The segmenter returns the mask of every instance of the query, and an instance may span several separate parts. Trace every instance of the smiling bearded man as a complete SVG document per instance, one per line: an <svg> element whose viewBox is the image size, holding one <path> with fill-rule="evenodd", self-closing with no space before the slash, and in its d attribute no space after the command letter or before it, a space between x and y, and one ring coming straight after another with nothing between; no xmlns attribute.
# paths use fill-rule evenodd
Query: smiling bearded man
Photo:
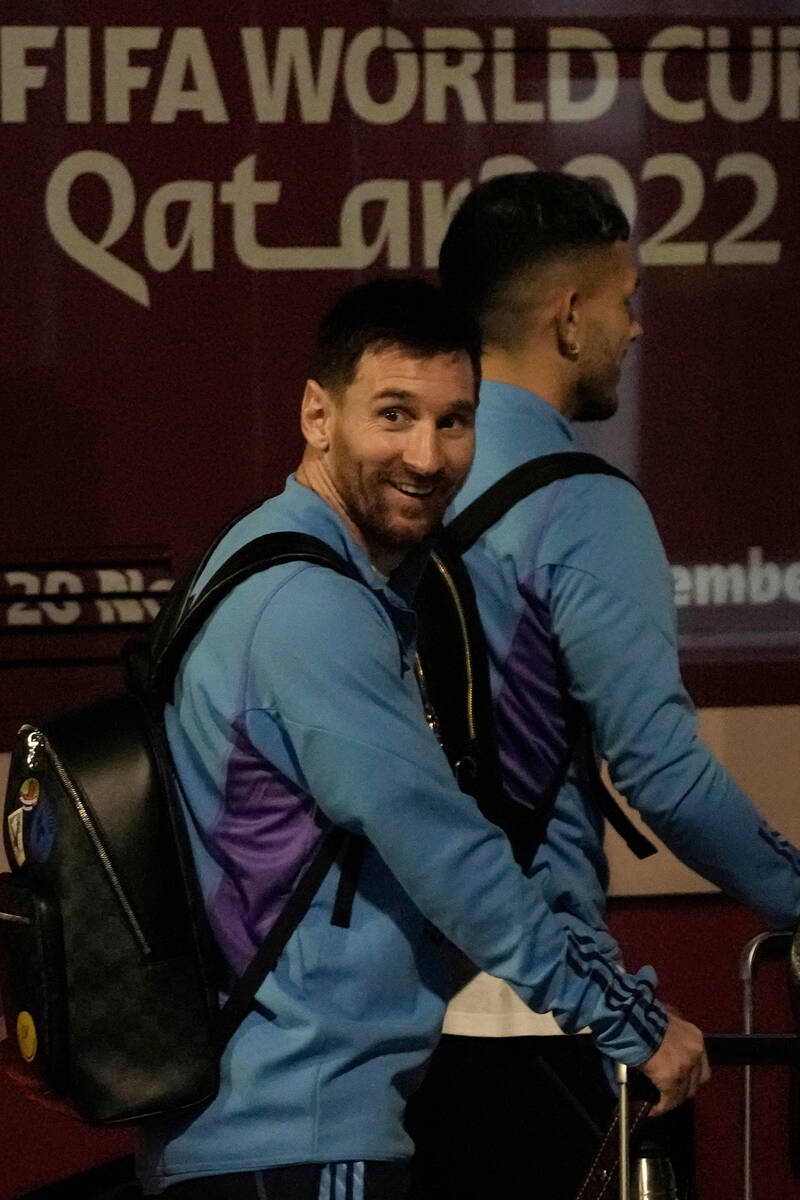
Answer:
<svg viewBox="0 0 800 1200"><path fill-rule="evenodd" d="M475 390L472 364L464 351L441 352L425 358L414 356L404 347L378 345L363 353L354 378L345 387L335 379L327 389L314 380L307 382L300 419L307 447L296 477L323 497L342 516L357 538L364 542L374 567L388 576L408 550L432 532L467 475L474 449Z"/></svg>

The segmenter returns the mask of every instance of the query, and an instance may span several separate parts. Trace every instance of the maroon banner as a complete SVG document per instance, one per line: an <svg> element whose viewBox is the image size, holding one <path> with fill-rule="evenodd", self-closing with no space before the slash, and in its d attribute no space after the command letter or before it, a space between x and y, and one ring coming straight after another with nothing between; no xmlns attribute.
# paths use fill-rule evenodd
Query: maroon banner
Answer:
<svg viewBox="0 0 800 1200"><path fill-rule="evenodd" d="M705 703L797 702L800 697L800 510L794 494L800 439L793 384L800 339L793 298L799 264L796 201L800 107L800 24L795 3L750 3L746 20L729 3L635 4L540 5L487 4L450 0L435 11L414 0L282 4L279 12L232 0L225 7L199 2L178 18L143 0L72 2L56 24L51 3L6 0L0 30L0 138L3 146L2 305L4 519L0 533L0 654L18 663L13 693L3 694L0 729L35 696L43 704L68 692L66 672L109 651L108 631L149 617L161 589L215 529L246 504L279 488L299 455L298 407L317 319L342 288L374 272L433 272L448 217L476 181L509 169L556 168L606 180L632 220L641 266L640 313L646 333L629 360L620 414L606 426L586 431L585 443L635 473L653 509L673 565L686 675L697 699Z"/></svg>

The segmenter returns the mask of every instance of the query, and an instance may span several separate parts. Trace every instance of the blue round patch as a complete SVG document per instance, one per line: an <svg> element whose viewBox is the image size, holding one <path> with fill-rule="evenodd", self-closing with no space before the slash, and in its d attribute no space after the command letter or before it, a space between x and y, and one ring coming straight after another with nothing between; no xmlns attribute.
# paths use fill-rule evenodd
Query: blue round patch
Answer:
<svg viewBox="0 0 800 1200"><path fill-rule="evenodd" d="M56 822L52 808L46 798L42 797L33 813L28 841L28 849L31 856L36 862L45 863L49 858L53 848L56 832Z"/></svg>

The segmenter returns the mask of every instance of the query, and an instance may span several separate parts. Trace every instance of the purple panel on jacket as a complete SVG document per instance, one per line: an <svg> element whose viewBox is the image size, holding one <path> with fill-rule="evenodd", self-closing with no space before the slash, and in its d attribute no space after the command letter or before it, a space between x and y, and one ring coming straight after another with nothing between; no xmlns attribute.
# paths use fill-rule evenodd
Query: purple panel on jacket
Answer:
<svg viewBox="0 0 800 1200"><path fill-rule="evenodd" d="M571 728L566 680L552 633L547 606L535 593L532 587L522 586L525 603L505 661L500 666L500 685L495 698L498 742L507 795L515 801L529 807L535 806L565 768L569 755Z"/></svg>
<svg viewBox="0 0 800 1200"><path fill-rule="evenodd" d="M227 961L238 972L246 965L282 910L300 871L324 832L325 820L311 797L261 756L251 743L239 719L236 723L236 740L228 764L222 814L211 835L211 850L223 870L223 878L210 907L209 918L217 941Z"/></svg>

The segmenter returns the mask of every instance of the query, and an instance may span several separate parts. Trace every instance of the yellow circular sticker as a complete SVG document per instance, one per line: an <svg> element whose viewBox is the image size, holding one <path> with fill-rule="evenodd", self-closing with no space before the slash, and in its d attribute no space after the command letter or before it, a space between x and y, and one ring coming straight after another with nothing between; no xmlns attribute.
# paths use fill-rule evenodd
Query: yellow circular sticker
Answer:
<svg viewBox="0 0 800 1200"><path fill-rule="evenodd" d="M40 794L40 787L37 779L30 777L23 782L19 790L19 799L24 808L34 808L38 802Z"/></svg>
<svg viewBox="0 0 800 1200"><path fill-rule="evenodd" d="M19 1048L23 1058L27 1062L32 1062L36 1056L38 1048L38 1041L36 1027L31 1014L26 1011L21 1011L18 1015L16 1029Z"/></svg>

